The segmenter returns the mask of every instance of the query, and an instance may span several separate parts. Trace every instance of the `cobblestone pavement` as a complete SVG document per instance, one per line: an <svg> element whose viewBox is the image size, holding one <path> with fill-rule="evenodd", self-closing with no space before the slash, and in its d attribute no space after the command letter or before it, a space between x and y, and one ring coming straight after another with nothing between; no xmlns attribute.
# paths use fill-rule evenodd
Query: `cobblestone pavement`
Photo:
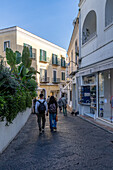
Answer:
<svg viewBox="0 0 113 170"><path fill-rule="evenodd" d="M24 127L9 146L4 152L4 153L0 155L0 170L58 170L62 169L67 170L113 170L113 135L102 129L86 121L74 116L69 115L65 117L61 114L59 114L58 128L57 132L50 132L49 128L48 117L46 123L46 129L45 134L39 135L38 128L35 115L31 115L28 121Z"/></svg>

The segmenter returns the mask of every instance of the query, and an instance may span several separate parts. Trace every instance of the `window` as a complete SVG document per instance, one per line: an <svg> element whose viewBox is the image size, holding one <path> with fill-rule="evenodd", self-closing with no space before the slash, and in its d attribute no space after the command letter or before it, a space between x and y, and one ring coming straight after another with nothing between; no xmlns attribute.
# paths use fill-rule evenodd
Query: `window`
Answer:
<svg viewBox="0 0 113 170"><path fill-rule="evenodd" d="M45 50L40 49L40 61L47 61L46 52Z"/></svg>
<svg viewBox="0 0 113 170"><path fill-rule="evenodd" d="M57 75L56 74L56 70L53 70L53 81L56 81Z"/></svg>
<svg viewBox="0 0 113 170"><path fill-rule="evenodd" d="M52 64L59 65L58 60L58 56L56 54L52 54Z"/></svg>
<svg viewBox="0 0 113 170"><path fill-rule="evenodd" d="M65 72L62 72L61 74L62 80L65 80Z"/></svg>
<svg viewBox="0 0 113 170"><path fill-rule="evenodd" d="M71 72L73 72L73 49L71 52L71 65L70 63L71 68Z"/></svg>
<svg viewBox="0 0 113 170"><path fill-rule="evenodd" d="M113 21L113 0L107 0L105 10L105 26L106 26L110 25Z"/></svg>
<svg viewBox="0 0 113 170"><path fill-rule="evenodd" d="M62 67L66 67L66 63L65 58L61 57L61 65Z"/></svg>
<svg viewBox="0 0 113 170"><path fill-rule="evenodd" d="M78 51L77 44L77 40L75 43L75 62L77 65L77 55Z"/></svg>
<svg viewBox="0 0 113 170"><path fill-rule="evenodd" d="M47 70L43 69L40 69L40 77L43 78L47 77Z"/></svg>
<svg viewBox="0 0 113 170"><path fill-rule="evenodd" d="M32 46L31 46L28 44L24 43L24 47L25 46L29 48L30 56L31 59L32 57Z"/></svg>
<svg viewBox="0 0 113 170"><path fill-rule="evenodd" d="M10 48L10 41L5 41L4 44L4 51L6 51L6 48Z"/></svg>
<svg viewBox="0 0 113 170"><path fill-rule="evenodd" d="M96 15L95 11L90 11L87 15L84 22L82 30L82 44L84 44L88 41L93 37L96 35L96 21L97 23L96 19Z"/></svg>

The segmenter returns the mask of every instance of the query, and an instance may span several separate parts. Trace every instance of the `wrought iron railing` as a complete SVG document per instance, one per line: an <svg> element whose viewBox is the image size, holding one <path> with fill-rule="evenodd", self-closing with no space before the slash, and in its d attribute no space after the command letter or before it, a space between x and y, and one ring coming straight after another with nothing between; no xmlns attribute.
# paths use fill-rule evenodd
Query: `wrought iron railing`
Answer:
<svg viewBox="0 0 113 170"><path fill-rule="evenodd" d="M52 81L52 83L60 83L60 78L53 78Z"/></svg>
<svg viewBox="0 0 113 170"><path fill-rule="evenodd" d="M50 79L49 77L40 77L40 83L49 83Z"/></svg>

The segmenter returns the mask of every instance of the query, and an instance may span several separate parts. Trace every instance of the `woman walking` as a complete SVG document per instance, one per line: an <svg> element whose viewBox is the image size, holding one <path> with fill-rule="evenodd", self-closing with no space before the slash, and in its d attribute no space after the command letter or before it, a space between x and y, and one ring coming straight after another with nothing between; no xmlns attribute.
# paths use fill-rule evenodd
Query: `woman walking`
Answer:
<svg viewBox="0 0 113 170"><path fill-rule="evenodd" d="M57 128L56 116L57 114L57 102L54 97L55 96L51 96L48 104L49 120L50 122L50 127L51 131L55 130L56 132Z"/></svg>

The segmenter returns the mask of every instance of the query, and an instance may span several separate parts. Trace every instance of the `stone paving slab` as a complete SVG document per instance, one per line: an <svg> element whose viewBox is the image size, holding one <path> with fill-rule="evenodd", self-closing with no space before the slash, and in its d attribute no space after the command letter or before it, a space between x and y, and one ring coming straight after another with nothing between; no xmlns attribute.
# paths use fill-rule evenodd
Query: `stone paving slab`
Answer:
<svg viewBox="0 0 113 170"><path fill-rule="evenodd" d="M113 170L113 135L102 129L86 121L79 118L80 117L71 116L69 113L67 117L65 117L61 114L59 114L58 128L58 132L50 132L48 117L46 123L46 129L45 134L39 135L38 128L35 115L31 115L27 123L5 151L0 156L0 170L62 170L97 170Z"/></svg>

